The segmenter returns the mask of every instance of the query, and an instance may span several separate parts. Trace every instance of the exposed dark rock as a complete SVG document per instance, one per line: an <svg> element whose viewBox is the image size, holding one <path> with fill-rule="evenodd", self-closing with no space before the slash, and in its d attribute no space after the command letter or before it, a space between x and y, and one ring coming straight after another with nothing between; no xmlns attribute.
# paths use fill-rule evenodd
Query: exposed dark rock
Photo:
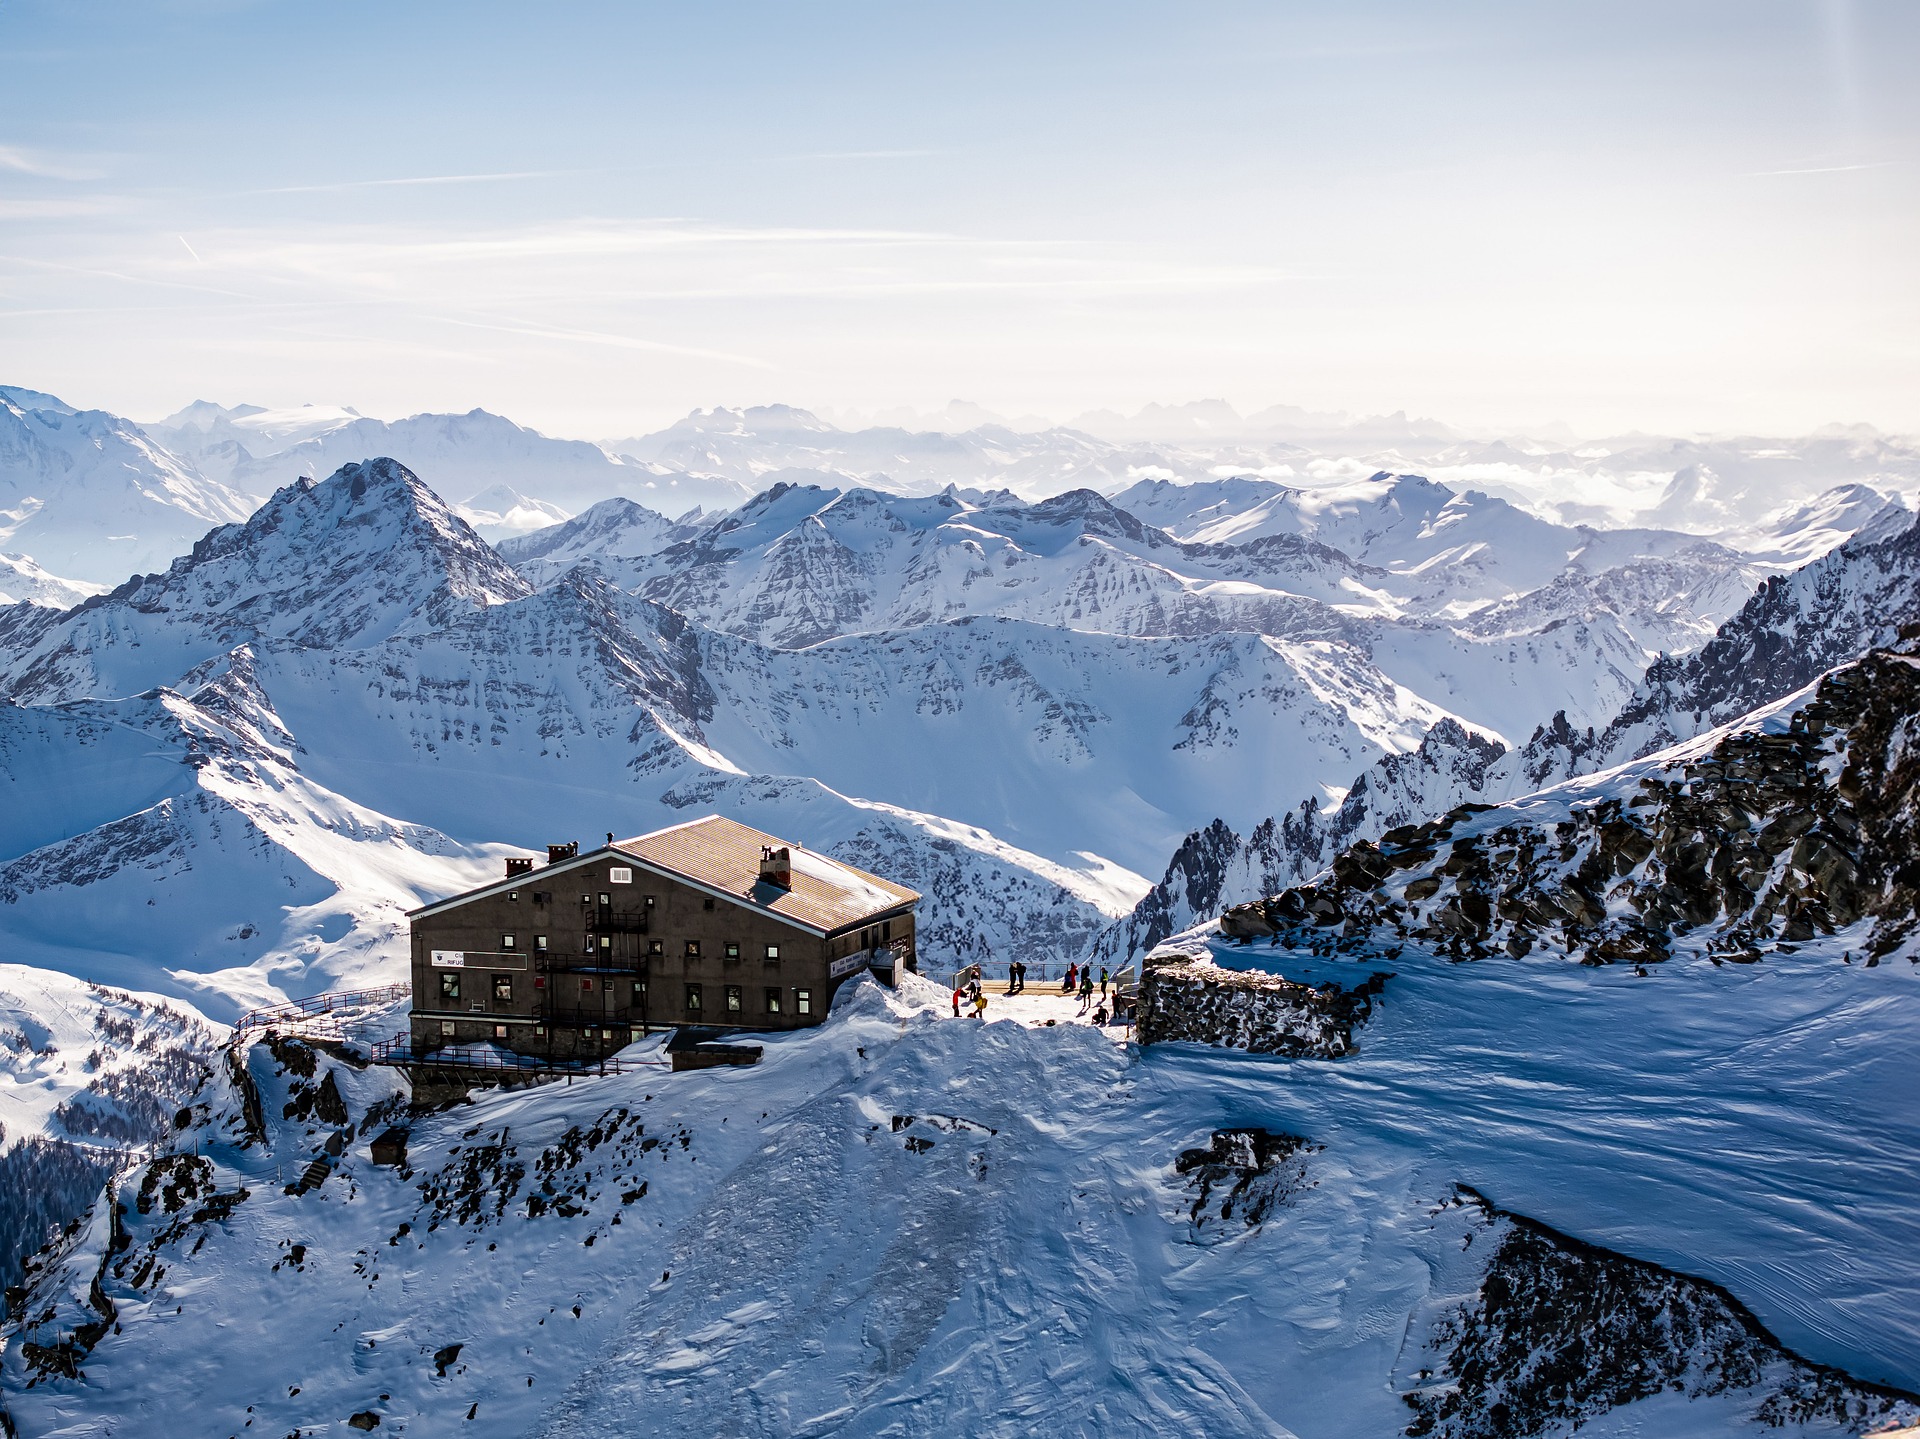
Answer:
<svg viewBox="0 0 1920 1439"><path fill-rule="evenodd" d="M1293 1057L1338 1058L1353 1051L1353 1030L1363 1023L1390 975L1376 972L1356 987L1301 984L1273 974L1222 969L1203 956L1172 953L1151 956L1142 971L1134 1027L1138 1043L1188 1041Z"/></svg>
<svg viewBox="0 0 1920 1439"><path fill-rule="evenodd" d="M1651 963L1669 958L1679 937L1710 929L1698 942L1714 956L1746 962L1776 942L1799 943L1870 918L1869 955L1878 958L1907 947L1920 920L1920 872L1910 859L1920 841L1920 744L1920 667L1908 654L1878 651L1832 672L1790 717L1730 733L1706 751L1641 776L1637 790L1574 799L1565 821L1542 822L1516 806L1500 810L1497 825L1480 818L1489 806L1463 805L1443 817L1352 845L1314 882L1226 910L1220 923L1226 936L1332 952L1377 949L1382 943L1414 938L1461 959L1527 952L1546 944L1588 963Z"/></svg>
<svg viewBox="0 0 1920 1439"><path fill-rule="evenodd" d="M1852 1378L1840 1370L1808 1361L1788 1351L1740 1301L1719 1285L1582 1242L1532 1220L1497 1209L1465 1187L1445 1209L1463 1210L1468 1250L1492 1248L1475 1295L1437 1317L1427 1346L1438 1361L1404 1399L1416 1416L1405 1433L1435 1439L1520 1439L1568 1432L1612 1409L1667 1392L1698 1398L1737 1393L1751 1397L1755 1422L1770 1427L1826 1422L1849 1433L1920 1417L1920 1396Z"/></svg>
<svg viewBox="0 0 1920 1439"><path fill-rule="evenodd" d="M1257 1128L1214 1130L1206 1147L1184 1150L1175 1161L1176 1172L1187 1177L1188 1187L1195 1195L1188 1215L1197 1229L1215 1217L1224 1222L1238 1217L1247 1227L1263 1223L1276 1207L1284 1206L1306 1182L1305 1156L1321 1148L1299 1136Z"/></svg>

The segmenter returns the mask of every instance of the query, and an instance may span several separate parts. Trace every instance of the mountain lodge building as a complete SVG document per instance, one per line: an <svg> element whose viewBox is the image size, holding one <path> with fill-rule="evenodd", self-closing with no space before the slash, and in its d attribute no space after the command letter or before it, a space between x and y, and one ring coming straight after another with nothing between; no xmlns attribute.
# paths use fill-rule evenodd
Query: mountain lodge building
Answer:
<svg viewBox="0 0 1920 1439"><path fill-rule="evenodd" d="M579 853L577 844L549 845L544 867L529 857L507 858L505 878L411 912L412 977L411 1052L417 1057L450 1045L490 1044L534 1058L576 1062L603 1058L657 1027L687 1025L760 1030L790 1030L822 1022L836 987L864 969L890 982L897 965L915 968L914 891L726 818L711 816Z"/></svg>

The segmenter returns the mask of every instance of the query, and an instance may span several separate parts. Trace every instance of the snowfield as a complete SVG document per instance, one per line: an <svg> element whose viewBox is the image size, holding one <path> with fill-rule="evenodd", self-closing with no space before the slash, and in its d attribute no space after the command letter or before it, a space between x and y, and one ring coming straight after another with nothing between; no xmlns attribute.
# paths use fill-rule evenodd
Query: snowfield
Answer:
<svg viewBox="0 0 1920 1439"><path fill-rule="evenodd" d="M144 1432L152 1394L201 1394L205 1433L334 1425L366 1410L400 1433L542 1433L1163 1434L1374 1436L1402 1432L1434 1359L1432 1321L1478 1282L1460 1247L1475 1220L1454 1187L1622 1254L1724 1284L1781 1342L1809 1360L1910 1389L1920 1380L1920 1225L1904 1195L1920 1114L1898 1077L1920 1030L1920 991L1909 965L1865 971L1822 953L1739 973L1682 963L1651 979L1546 960L1460 965L1406 953L1353 1059L1292 1062L1175 1045L1138 1052L1078 1023L1054 1028L947 1018L941 993L893 995L861 980L820 1030L770 1039L759 1067L673 1075L657 1070L481 1097L412 1122L406 1175L370 1164L364 1116L394 1089L388 1075L319 1058L359 1131L336 1169L308 1193L284 1194L331 1128L277 1118L316 1088L258 1042L246 1054L267 1115L267 1136L244 1145L233 1096L199 1107L176 1167L124 1181L131 1244L101 1280L116 1317L72 1377L34 1377L18 1345L5 1356L5 1402L24 1432ZM1779 1375L1754 1387L1628 1404L1581 1431L1656 1437L1740 1432ZM1308 1141L1233 1203L1176 1166L1215 1131L1253 1127ZM99 1220L62 1261L80 1295L107 1239ZM303 1343L262 1346L297 1311ZM1818 1419L1786 1433L1853 1433Z"/></svg>

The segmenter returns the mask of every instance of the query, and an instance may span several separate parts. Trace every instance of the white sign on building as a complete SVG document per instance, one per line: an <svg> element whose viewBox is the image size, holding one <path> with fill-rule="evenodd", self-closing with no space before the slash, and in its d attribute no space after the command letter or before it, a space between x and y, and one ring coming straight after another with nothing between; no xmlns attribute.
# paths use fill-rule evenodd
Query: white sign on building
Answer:
<svg viewBox="0 0 1920 1439"><path fill-rule="evenodd" d="M466 955L464 951L432 950L430 954L431 968L464 968Z"/></svg>

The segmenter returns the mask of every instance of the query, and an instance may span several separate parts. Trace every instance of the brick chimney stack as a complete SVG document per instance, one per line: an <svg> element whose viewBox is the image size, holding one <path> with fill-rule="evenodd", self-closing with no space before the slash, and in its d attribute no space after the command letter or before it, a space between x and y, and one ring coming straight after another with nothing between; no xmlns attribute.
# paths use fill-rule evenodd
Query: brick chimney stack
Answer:
<svg viewBox="0 0 1920 1439"><path fill-rule="evenodd" d="M792 890L792 870L790 849L786 846L775 847L763 845L758 876L761 881L785 890Z"/></svg>

